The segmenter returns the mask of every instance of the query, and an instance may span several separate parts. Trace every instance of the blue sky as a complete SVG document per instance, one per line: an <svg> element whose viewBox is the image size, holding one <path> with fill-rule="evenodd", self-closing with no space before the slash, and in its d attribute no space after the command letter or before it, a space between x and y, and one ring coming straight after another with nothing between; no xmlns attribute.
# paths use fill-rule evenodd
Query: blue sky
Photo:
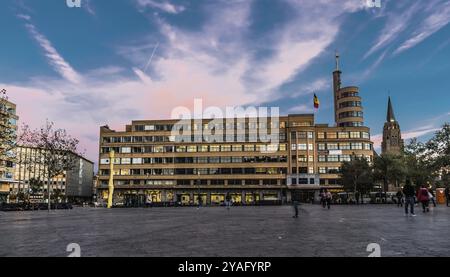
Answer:
<svg viewBox="0 0 450 277"><path fill-rule="evenodd" d="M8 90L9 97L18 104L18 112L22 122L38 128L48 118L78 137L89 158L97 160L99 126L105 123L120 130L133 119L169 118L173 108L180 106L192 107L194 98L202 98L205 106L254 105L279 106L282 114L313 112L312 93L318 94L322 105L316 114L318 123L333 123L331 76L334 66L334 53L337 48L341 55L343 84L360 86L365 112L365 124L371 128L374 141L378 144L385 119L388 93L392 98L395 112L405 138L417 136L426 140L442 123L450 121L449 73L450 66L450 2L441 0L381 0L381 8L367 6L364 0L319 1L315 0L212 0L208 1L158 0L81 0L81 8L68 8L65 0L3 0L0 12L0 32L2 39L0 55L0 87Z"/></svg>

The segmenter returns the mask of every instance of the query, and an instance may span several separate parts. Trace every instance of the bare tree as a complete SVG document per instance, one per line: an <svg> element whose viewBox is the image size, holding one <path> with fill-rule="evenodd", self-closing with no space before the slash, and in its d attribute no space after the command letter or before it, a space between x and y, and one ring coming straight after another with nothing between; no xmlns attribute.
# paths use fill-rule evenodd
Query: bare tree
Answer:
<svg viewBox="0 0 450 277"><path fill-rule="evenodd" d="M47 121L45 126L41 127L40 129L32 130L27 126L25 125L19 138L20 146L33 148L38 150L35 155L30 155L26 164L35 166L40 165L42 169L43 176L47 179L48 207L50 212L51 206L51 180L56 177L66 173L67 171L71 170L76 166L77 154L78 139L72 137L63 129L54 129L54 123Z"/></svg>

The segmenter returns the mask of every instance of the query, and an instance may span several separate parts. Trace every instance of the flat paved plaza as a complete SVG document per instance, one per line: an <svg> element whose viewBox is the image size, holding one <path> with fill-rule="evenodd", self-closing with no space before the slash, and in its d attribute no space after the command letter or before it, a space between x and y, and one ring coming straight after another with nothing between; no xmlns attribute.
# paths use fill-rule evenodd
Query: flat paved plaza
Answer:
<svg viewBox="0 0 450 277"><path fill-rule="evenodd" d="M416 217L405 217L402 209L392 205L335 206L329 211L317 205L301 205L299 219L292 218L293 208L289 206L233 207L228 211L223 207L206 207L198 209L190 207L168 208L116 209L75 208L71 210L27 212L0 213L0 256L67 256L66 248L69 243L78 243L81 248L81 256L149 256L206 257L253 256L257 257L274 256L314 256L339 257L346 256L367 257L370 253L366 251L369 243L378 243L381 248L381 256L450 256L450 208L439 206L426 215L417 208Z"/></svg>

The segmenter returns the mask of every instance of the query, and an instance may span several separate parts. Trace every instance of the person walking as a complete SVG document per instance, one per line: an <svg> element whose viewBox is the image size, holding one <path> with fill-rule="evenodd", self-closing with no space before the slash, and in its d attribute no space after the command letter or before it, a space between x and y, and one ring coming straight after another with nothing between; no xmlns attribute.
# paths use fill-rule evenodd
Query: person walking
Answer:
<svg viewBox="0 0 450 277"><path fill-rule="evenodd" d="M299 203L298 200L293 200L292 202L294 210L294 214L295 213L293 217L294 218L298 218L298 214L299 212L298 207Z"/></svg>
<svg viewBox="0 0 450 277"><path fill-rule="evenodd" d="M403 193L401 189L399 189L396 195L397 199L397 207L403 207Z"/></svg>
<svg viewBox="0 0 450 277"><path fill-rule="evenodd" d="M430 201L433 203L433 207L436 207L437 206L436 201L436 199L434 191L433 192L432 188L430 188L428 189Z"/></svg>
<svg viewBox="0 0 450 277"><path fill-rule="evenodd" d="M444 192L446 199L446 206L449 207L450 205L450 185L447 185L447 186L444 191Z"/></svg>
<svg viewBox="0 0 450 277"><path fill-rule="evenodd" d="M331 192L327 190L325 190L326 204L326 205L328 209L329 211L331 207L332 196Z"/></svg>
<svg viewBox="0 0 450 277"><path fill-rule="evenodd" d="M360 194L357 190L355 194L356 204L359 205Z"/></svg>
<svg viewBox="0 0 450 277"><path fill-rule="evenodd" d="M320 201L323 208L326 208L326 189L322 189L320 193Z"/></svg>
<svg viewBox="0 0 450 277"><path fill-rule="evenodd" d="M429 212L429 206L428 208L429 202L429 194L428 190L425 185L422 185L417 194L417 198L418 200L422 205L423 212Z"/></svg>
<svg viewBox="0 0 450 277"><path fill-rule="evenodd" d="M407 180L402 192L403 192L405 199L405 215L408 216L408 208L410 208L411 217L412 216L416 216L414 212L415 200L415 192L413 187L411 184L410 180Z"/></svg>
<svg viewBox="0 0 450 277"><path fill-rule="evenodd" d="M226 204L225 202L227 210L229 211L231 206L231 199L232 201L231 196L228 192L225 199L226 200Z"/></svg>
<svg viewBox="0 0 450 277"><path fill-rule="evenodd" d="M200 209L202 207L203 201L202 197L199 193L198 195L198 205L197 209Z"/></svg>

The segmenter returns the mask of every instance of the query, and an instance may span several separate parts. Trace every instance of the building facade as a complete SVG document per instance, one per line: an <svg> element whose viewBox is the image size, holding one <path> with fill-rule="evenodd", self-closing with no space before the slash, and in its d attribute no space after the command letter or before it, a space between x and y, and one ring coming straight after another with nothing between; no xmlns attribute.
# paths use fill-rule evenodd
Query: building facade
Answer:
<svg viewBox="0 0 450 277"><path fill-rule="evenodd" d="M68 200L69 202L80 201L90 201L92 197L93 186L94 166L92 162L81 156L73 153L74 159L74 168L60 175L49 180L46 176L46 168L43 164L34 162L42 155L44 150L35 148L19 146L15 149L16 159L16 163L14 169L14 176L15 182L11 184L9 189L11 195L16 195L20 192L30 194L39 194L46 195L49 187L52 192L60 194L61 200ZM39 184L39 188L34 187L35 184Z"/></svg>
<svg viewBox="0 0 450 277"><path fill-rule="evenodd" d="M280 117L276 120L265 118L249 118L188 120L183 128L196 132L215 133L211 130L224 130L223 139L212 139L204 135L199 140L191 133L186 140L184 133L173 133L174 126L179 125L179 120L150 120L134 121L125 127L125 131L115 131L106 126L100 128L98 192L100 198L107 199L110 174L110 163L114 163L113 181L115 186L113 203L118 204L141 204L146 201L157 203L177 202L184 204L196 204L200 198L202 203L213 205L221 204L225 199L226 195L230 195L234 203L247 204L270 202L289 202L293 199L309 201L318 194L320 187L340 191L342 186L339 172L342 162L348 161L354 156L361 156L373 161L373 144L370 139L370 131L368 127L363 126L363 120L361 99L358 87L341 87L341 72L339 68L339 57L336 55L336 69L333 74L336 125L316 124L313 114L293 114ZM266 135L261 136L261 129L270 130L265 134L277 135L277 143L268 142ZM110 159L110 151L114 151L114 160Z"/></svg>
<svg viewBox="0 0 450 277"><path fill-rule="evenodd" d="M382 154L397 155L401 154L403 150L404 144L401 134L400 126L398 122L395 117L394 112L392 105L391 99L389 96L388 102L387 115L383 130L382 150Z"/></svg>
<svg viewBox="0 0 450 277"><path fill-rule="evenodd" d="M10 102L4 95L0 100L0 115L2 118L0 121L0 132L2 132L2 139L0 144L10 144L7 142L11 141L7 138L12 133L17 132L17 122L19 118L16 113L16 104ZM6 202L7 198L9 194L10 187L14 182L13 174L14 168L14 162L11 154L11 158L8 158L9 154L7 149L10 147L7 145L0 145L0 147L2 150L2 156L0 159L0 203Z"/></svg>

